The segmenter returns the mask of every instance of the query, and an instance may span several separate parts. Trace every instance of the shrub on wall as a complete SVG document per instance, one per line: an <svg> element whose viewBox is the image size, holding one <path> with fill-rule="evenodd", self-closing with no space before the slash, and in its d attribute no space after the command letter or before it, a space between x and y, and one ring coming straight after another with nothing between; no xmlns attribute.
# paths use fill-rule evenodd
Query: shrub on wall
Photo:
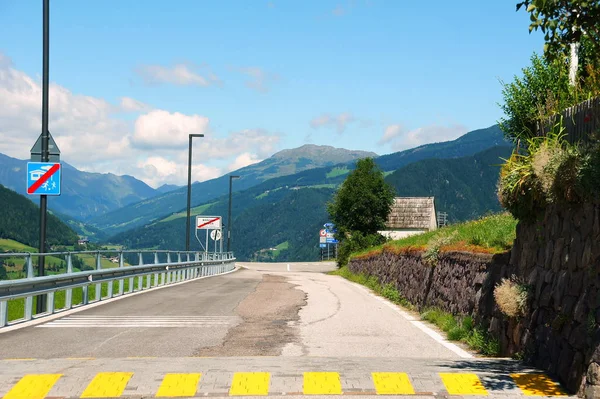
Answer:
<svg viewBox="0 0 600 399"><path fill-rule="evenodd" d="M501 169L498 191L498 196L501 204L517 218L523 220L532 220L543 211L548 204L555 203L567 204L579 203L597 198L600 193L600 146L596 140L586 144L573 145L564 140L562 121L544 137L534 137L527 140L524 149L515 149L510 158L506 160Z"/></svg>
<svg viewBox="0 0 600 399"><path fill-rule="evenodd" d="M520 284L514 279L508 279L504 278L496 287L494 290L494 298L501 312L509 317L517 317L525 314L525 311L527 303L528 294L527 289L524 285Z"/></svg>

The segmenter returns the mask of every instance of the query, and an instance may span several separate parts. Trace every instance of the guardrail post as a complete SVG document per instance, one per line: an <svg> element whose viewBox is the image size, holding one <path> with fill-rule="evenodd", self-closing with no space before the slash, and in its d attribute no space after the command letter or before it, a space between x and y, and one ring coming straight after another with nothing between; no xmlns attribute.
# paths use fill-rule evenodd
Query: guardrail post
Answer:
<svg viewBox="0 0 600 399"><path fill-rule="evenodd" d="M120 279L119 282L118 294L121 295L123 295L124 291L124 279ZM119 268L123 268L124 266L124 256L122 250L119 254Z"/></svg>
<svg viewBox="0 0 600 399"><path fill-rule="evenodd" d="M55 298L55 292L50 292L48 293L47 294L47 303L46 301L47 313L49 314L53 314L55 309L54 296Z"/></svg>
<svg viewBox="0 0 600 399"><path fill-rule="evenodd" d="M175 281L179 281L179 269L177 272L176 270L173 276L173 280ZM182 263L181 254L182 253L178 252L178 263Z"/></svg>
<svg viewBox="0 0 600 399"><path fill-rule="evenodd" d="M168 275L168 272L163 272L162 275L162 285L168 284L166 280ZM171 259L171 255L170 252L167 252L167 263L169 266L172 262Z"/></svg>
<svg viewBox="0 0 600 399"><path fill-rule="evenodd" d="M143 282L143 276L138 276L138 290L141 291L144 289ZM143 256L142 252L139 252L138 254L139 262L139 266L141 266L144 264L143 261Z"/></svg>
<svg viewBox="0 0 600 399"><path fill-rule="evenodd" d="M156 273L154 275L154 285L155 287L159 286L159 275L160 274ZM159 264L160 263L159 261L158 252L155 252L154 257L154 262L155 264Z"/></svg>
<svg viewBox="0 0 600 399"><path fill-rule="evenodd" d="M0 328L5 326L8 325L8 301L0 301Z"/></svg>
<svg viewBox="0 0 600 399"><path fill-rule="evenodd" d="M32 320L33 304L33 297L29 296L25 298L24 320ZM34 279L32 257L30 253L26 256L27 270L27 279Z"/></svg>
<svg viewBox="0 0 600 399"><path fill-rule="evenodd" d="M72 308L72 289L67 289L65 292L65 309L68 309L67 310ZM73 272L72 267L72 256L70 252L67 255L67 274L71 274Z"/></svg>
<svg viewBox="0 0 600 399"><path fill-rule="evenodd" d="M194 255L195 259L195 262L197 262L197 265L194 267L193 272L193 278L195 278L199 277L199 269L200 271L199 264L199 253L197 252L196 251Z"/></svg>
<svg viewBox="0 0 600 399"><path fill-rule="evenodd" d="M101 284L96 284L95 293L95 301L100 301L102 296L102 284L100 283ZM98 250L96 253L96 270L101 270L101 260L100 253Z"/></svg>

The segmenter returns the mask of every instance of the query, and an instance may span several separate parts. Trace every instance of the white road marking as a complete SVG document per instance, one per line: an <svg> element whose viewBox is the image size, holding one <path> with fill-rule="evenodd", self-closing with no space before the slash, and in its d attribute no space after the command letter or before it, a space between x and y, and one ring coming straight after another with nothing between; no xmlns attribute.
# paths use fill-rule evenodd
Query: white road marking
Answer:
<svg viewBox="0 0 600 399"><path fill-rule="evenodd" d="M110 328L132 328L185 327L212 327L224 325L230 325L240 321L239 317L233 316L127 316L70 316L64 318L52 321L48 323L37 326L35 328L101 328L105 327Z"/></svg>
<svg viewBox="0 0 600 399"><path fill-rule="evenodd" d="M287 265L287 270L288 272L291 271L289 262Z"/></svg>

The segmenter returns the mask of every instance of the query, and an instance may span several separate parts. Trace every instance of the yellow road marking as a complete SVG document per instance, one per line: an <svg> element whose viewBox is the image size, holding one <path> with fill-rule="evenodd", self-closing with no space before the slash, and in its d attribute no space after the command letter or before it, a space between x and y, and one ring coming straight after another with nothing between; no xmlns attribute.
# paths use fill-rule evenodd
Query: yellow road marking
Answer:
<svg viewBox="0 0 600 399"><path fill-rule="evenodd" d="M381 395L390 394L415 394L414 390L407 374L406 373L390 372L373 372L372 375L373 381L377 394Z"/></svg>
<svg viewBox="0 0 600 399"><path fill-rule="evenodd" d="M511 374L511 376L517 385L526 396L566 396L566 393L561 389L560 385L555 382L543 374Z"/></svg>
<svg viewBox="0 0 600 399"><path fill-rule="evenodd" d="M94 398L119 397L122 393L133 374L128 372L103 372L97 374L82 394L81 398Z"/></svg>
<svg viewBox="0 0 600 399"><path fill-rule="evenodd" d="M172 373L170 374L166 374L156 395L158 397L192 397L196 395L197 387L201 377L201 373L196 373L178 374Z"/></svg>
<svg viewBox="0 0 600 399"><path fill-rule="evenodd" d="M303 393L307 395L328 394L342 394L340 378L338 372L305 372L304 376Z"/></svg>
<svg viewBox="0 0 600 399"><path fill-rule="evenodd" d="M61 378L61 374L32 374L26 375L2 398L5 399L44 399L57 381Z"/></svg>
<svg viewBox="0 0 600 399"><path fill-rule="evenodd" d="M249 395L268 395L269 391L270 373L266 372L238 372L234 374L229 394L232 396Z"/></svg>
<svg viewBox="0 0 600 399"><path fill-rule="evenodd" d="M440 373L440 376L449 394L454 395L488 395L488 391L484 388L476 374L468 373Z"/></svg>

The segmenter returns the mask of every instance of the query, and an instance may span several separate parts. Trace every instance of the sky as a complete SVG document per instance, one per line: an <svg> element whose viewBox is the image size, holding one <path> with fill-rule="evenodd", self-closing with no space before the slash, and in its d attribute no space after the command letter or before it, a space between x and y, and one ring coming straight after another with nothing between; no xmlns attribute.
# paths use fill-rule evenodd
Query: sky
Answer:
<svg viewBox="0 0 600 399"><path fill-rule="evenodd" d="M61 159L84 171L132 175L155 187L165 184L186 184L189 133L205 134L194 140L193 181L205 181L262 160L281 150L309 144L326 145L386 154L428 143L452 140L469 131L494 125L501 116L501 81L510 82L528 63L533 52L543 52L543 36L528 32L528 13L515 10L516 1L502 0L487 1L325 0L122 1L50 0L50 111L49 128L61 151ZM25 160L41 129L42 33L42 1L0 0L0 153Z"/></svg>

